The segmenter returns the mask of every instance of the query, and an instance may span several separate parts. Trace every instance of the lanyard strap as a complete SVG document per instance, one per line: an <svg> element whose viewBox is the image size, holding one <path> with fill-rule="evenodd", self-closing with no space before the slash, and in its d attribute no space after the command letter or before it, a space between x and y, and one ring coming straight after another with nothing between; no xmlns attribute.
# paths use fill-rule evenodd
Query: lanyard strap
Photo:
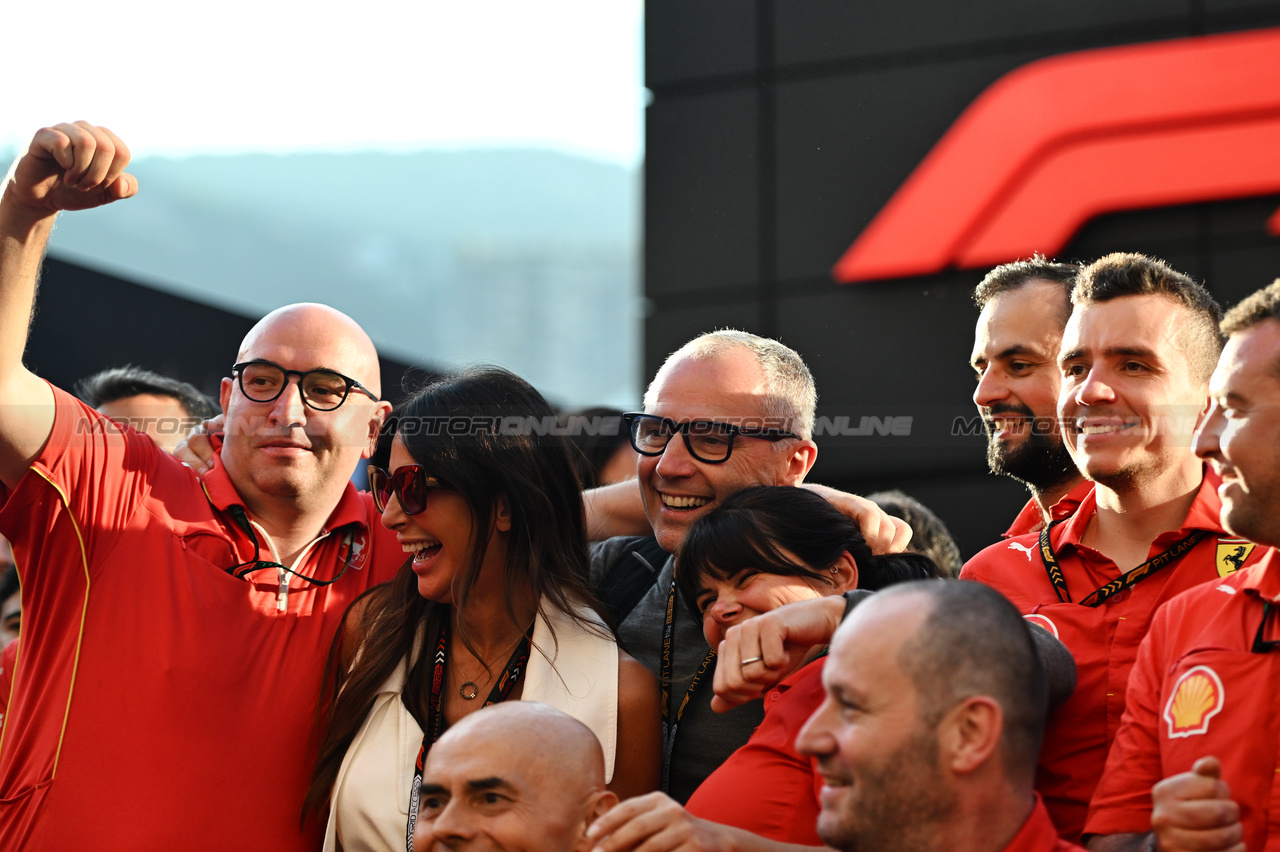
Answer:
<svg viewBox="0 0 1280 852"><path fill-rule="evenodd" d="M419 808L419 788L423 777L426 755L432 745L444 731L446 726L443 709L443 690L450 638L448 620L442 625L433 660L431 693L428 711L427 728L416 760L410 795L406 834L406 852L414 852L414 834ZM530 657L531 641L527 632L520 640L495 684L481 708L507 700L519 679Z"/></svg>
<svg viewBox="0 0 1280 852"><path fill-rule="evenodd" d="M694 694L716 656L715 650L709 650L694 675L674 715L670 709L670 697L674 651L674 637L676 582L673 571L666 609L660 668L661 707L663 734L663 754L661 780L662 792L669 792L670 767L679 723Z"/></svg>
<svg viewBox="0 0 1280 852"><path fill-rule="evenodd" d="M1080 601L1080 606L1097 607L1119 592L1129 589L1142 580L1171 565L1210 533L1205 530L1194 530L1176 543L1171 548L1123 574L1099 588ZM1039 534L1039 551L1044 567L1061 603L1072 603L1065 579L1050 541L1050 531L1059 521L1045 527Z"/></svg>
<svg viewBox="0 0 1280 852"><path fill-rule="evenodd" d="M230 567L224 570L238 579L245 579L248 574L261 570L272 568L291 574L314 586L321 587L331 585L341 578L350 566L353 553L354 530L348 530L345 545L346 555L337 574L329 580L322 580L303 574L284 564L260 559L260 542L243 508L238 505L232 505L229 510L239 527L243 530L254 546L254 555L251 560Z"/></svg>
<svg viewBox="0 0 1280 852"><path fill-rule="evenodd" d="M1267 623L1272 610L1271 602L1264 601L1262 617L1251 648L1251 653L1268 653L1280 646L1280 640L1264 640L1264 635Z"/></svg>

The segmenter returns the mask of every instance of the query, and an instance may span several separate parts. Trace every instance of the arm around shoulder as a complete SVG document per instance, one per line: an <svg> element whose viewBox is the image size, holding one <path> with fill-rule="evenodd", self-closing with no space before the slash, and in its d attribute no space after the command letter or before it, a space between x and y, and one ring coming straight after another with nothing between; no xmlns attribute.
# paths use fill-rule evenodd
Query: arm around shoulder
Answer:
<svg viewBox="0 0 1280 852"><path fill-rule="evenodd" d="M637 481L628 480L610 485L589 489L583 492L583 502L588 540L599 541L620 536L651 535L651 528L645 513L643 501Z"/></svg>

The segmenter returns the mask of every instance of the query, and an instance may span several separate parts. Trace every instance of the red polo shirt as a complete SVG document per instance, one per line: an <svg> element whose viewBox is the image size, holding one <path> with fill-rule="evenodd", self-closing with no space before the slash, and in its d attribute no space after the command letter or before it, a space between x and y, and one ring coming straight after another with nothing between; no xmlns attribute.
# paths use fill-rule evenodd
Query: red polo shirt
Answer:
<svg viewBox="0 0 1280 852"><path fill-rule="evenodd" d="M1049 717L1036 785L1063 837L1077 842L1083 830L1088 804L1103 771L1108 750L1123 715L1125 690L1137 651L1158 606L1182 592L1259 560L1262 549L1228 535L1219 524L1218 477L1208 472L1180 529L1162 534L1151 544L1148 559L1166 551L1196 529L1210 532L1177 561L1095 607L1060 602L1038 552L1036 535L1021 536L986 548L966 564L960 578L982 581L1002 592L1032 621L1050 630L1070 649L1077 666L1077 686L1073 694ZM1070 519L1052 528L1051 541L1073 601L1079 601L1122 573L1109 558L1082 543L1081 536L1096 513L1096 493L1090 492Z"/></svg>
<svg viewBox="0 0 1280 852"><path fill-rule="evenodd" d="M821 809L819 796L822 780L815 770L813 760L796 752L795 739L801 727L825 699L821 678L825 656L801 668L764 696L765 718L744 746L738 749L696 789L685 806L692 815L718 823L744 829L775 841L812 846L822 846L815 824Z"/></svg>
<svg viewBox="0 0 1280 852"><path fill-rule="evenodd" d="M1040 532L1045 524L1038 502L1031 498L1019 512L1010 528L1001 537L1006 539ZM1062 520L1072 515L1086 496L1092 492L1093 485L1091 481L1085 480L1073 488L1050 508L1050 516L1053 521Z"/></svg>
<svg viewBox="0 0 1280 852"><path fill-rule="evenodd" d="M1008 845L1004 848L1003 852L1083 852L1083 848L1060 838L1038 793L1035 797L1035 804L1028 818Z"/></svg>
<svg viewBox="0 0 1280 852"><path fill-rule="evenodd" d="M1267 554L1261 563L1216 582L1199 586L1173 599L1156 614L1131 675L1125 713L1089 814L1088 834L1141 833L1151 831L1152 787L1163 778L1189 771L1198 758L1213 755L1221 762L1222 776L1240 807L1245 846L1251 850L1280 850L1280 704L1280 650L1253 652L1266 605L1280 606L1280 559L1274 550L1258 546L1255 551ZM1262 641L1280 640L1280 618L1273 611L1262 634Z"/></svg>
<svg viewBox="0 0 1280 852"><path fill-rule="evenodd" d="M40 852L84 845L112 852L161 849L309 851L319 847L319 827L299 828L300 805L314 762L313 722L323 664L343 612L358 593L392 576L404 556L378 521L370 499L349 486L298 569L312 577L332 579L349 560L347 573L330 586L319 587L292 576L284 610L277 609L278 574L271 568L238 580L224 570L253 558L253 547L228 510L241 500L220 466L201 484L192 472L132 429L123 429L55 387L56 414L50 439L15 489L0 488L0 531L22 552L23 628L12 693L0 742L0 848Z"/></svg>

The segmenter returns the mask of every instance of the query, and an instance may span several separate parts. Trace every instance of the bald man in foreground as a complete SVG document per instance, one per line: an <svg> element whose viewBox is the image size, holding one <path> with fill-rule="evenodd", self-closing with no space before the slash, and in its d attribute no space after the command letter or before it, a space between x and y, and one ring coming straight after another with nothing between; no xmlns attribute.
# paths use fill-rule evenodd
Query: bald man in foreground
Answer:
<svg viewBox="0 0 1280 852"><path fill-rule="evenodd" d="M144 435L117 424L31 373L22 363L40 263L56 214L113 203L137 192L126 146L106 129L78 123L42 129L5 179L0 206L0 500L0 532L13 543L20 567L24 610L23 635L0 750L0 848L40 852L84 844L105 852L164 849L305 851L320 848L320 822L298 823L314 760L312 721L327 650L346 606L362 591L393 576L404 555L379 522L370 497L356 492L348 478L361 457L369 455L390 405L381 401L377 356L370 339L351 318L322 305L293 305L271 313L251 329L221 386L221 403L228 423L220 460L203 482Z"/></svg>
<svg viewBox="0 0 1280 852"><path fill-rule="evenodd" d="M428 754L420 790L420 813L416 824L413 848L417 852L449 852L484 849L488 852L586 852L590 847L585 831L594 820L617 803L617 797L605 787L603 753L597 738L585 725L561 711L534 702L514 701L492 705L466 717L444 733Z"/></svg>

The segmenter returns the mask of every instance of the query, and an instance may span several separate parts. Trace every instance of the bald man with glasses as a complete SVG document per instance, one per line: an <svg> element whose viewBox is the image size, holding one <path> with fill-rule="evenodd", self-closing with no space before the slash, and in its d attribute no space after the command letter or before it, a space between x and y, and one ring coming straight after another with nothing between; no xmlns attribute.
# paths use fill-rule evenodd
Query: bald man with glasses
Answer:
<svg viewBox="0 0 1280 852"><path fill-rule="evenodd" d="M314 760L312 724L328 648L345 608L366 589L393 576L404 556L380 523L369 495L357 493L348 480L360 458L369 456L390 405L380 400L378 359L371 340L351 318L323 305L292 305L268 314L247 335L219 396L227 421L220 459L204 482L140 433L115 423L34 375L22 362L40 262L56 214L124 200L137 192L126 145L105 128L79 123L42 129L6 178L0 208L0 445L0 530L21 553L24 630L0 751L0 848L40 852L84 843L99 850L186 849L307 850L319 848L320 826L298 822Z"/></svg>

